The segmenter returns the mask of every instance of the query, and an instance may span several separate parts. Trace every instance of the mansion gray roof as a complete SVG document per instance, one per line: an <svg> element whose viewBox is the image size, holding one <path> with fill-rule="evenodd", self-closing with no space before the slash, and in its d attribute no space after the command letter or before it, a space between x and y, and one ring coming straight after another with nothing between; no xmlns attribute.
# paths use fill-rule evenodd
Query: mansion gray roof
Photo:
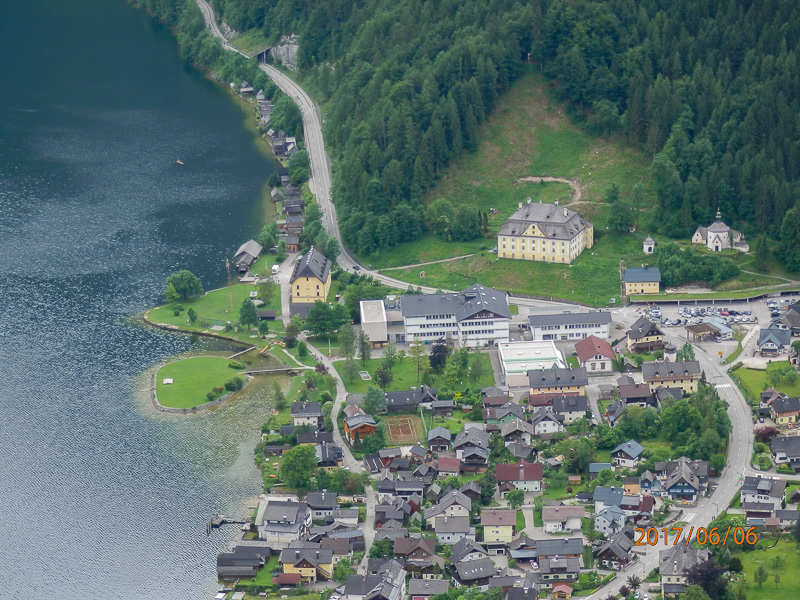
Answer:
<svg viewBox="0 0 800 600"><path fill-rule="evenodd" d="M638 283L661 282L661 276L659 268L655 267L644 266L643 268L626 268L624 272L623 278L626 283Z"/></svg>
<svg viewBox="0 0 800 600"><path fill-rule="evenodd" d="M554 365L551 369L544 369L532 370L528 372L530 387L584 386L588 384L588 377L586 369L582 367L572 368L561 368Z"/></svg>
<svg viewBox="0 0 800 600"><path fill-rule="evenodd" d="M323 417L324 415L321 408L320 402L292 402L290 409L290 413L292 417Z"/></svg>
<svg viewBox="0 0 800 600"><path fill-rule="evenodd" d="M498 317L510 319L511 315L508 303L508 292L476 284L458 293L439 294L404 295L400 298L403 317L418 317L434 315L451 315L459 322L470 318L482 312L492 313Z"/></svg>
<svg viewBox="0 0 800 600"><path fill-rule="evenodd" d="M299 258L295 265L290 281L292 283L300 277L313 277L323 282L327 281L331 268L331 262L319 251L312 246L307 253Z"/></svg>
<svg viewBox="0 0 800 600"><path fill-rule="evenodd" d="M590 312L564 312L552 314L533 315L529 316L529 323L532 328L553 325L584 324L587 325L596 325L609 324L612 320L610 312L604 311L592 311Z"/></svg>
<svg viewBox="0 0 800 600"><path fill-rule="evenodd" d="M800 436L779 436L774 438L771 443L771 450L773 454L780 452L785 453L790 459L800 460Z"/></svg>
<svg viewBox="0 0 800 600"><path fill-rule="evenodd" d="M532 203L523 205L501 226L498 235L522 235L534 223L546 238L560 240L570 240L574 238L584 230L593 226L573 211L557 204Z"/></svg>
<svg viewBox="0 0 800 600"><path fill-rule="evenodd" d="M553 412L557 414L571 412L585 412L589 407L587 398L584 396L563 396L553 399L552 408Z"/></svg>
<svg viewBox="0 0 800 600"><path fill-rule="evenodd" d="M450 580L438 579L428 579L412 578L408 583L408 593L412 596L431 596L445 593L449 590Z"/></svg>

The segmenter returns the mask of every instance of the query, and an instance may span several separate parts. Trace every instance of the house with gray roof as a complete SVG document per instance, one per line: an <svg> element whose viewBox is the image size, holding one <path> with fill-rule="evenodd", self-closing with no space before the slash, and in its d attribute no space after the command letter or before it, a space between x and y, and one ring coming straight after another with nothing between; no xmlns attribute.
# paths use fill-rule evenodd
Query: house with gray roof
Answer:
<svg viewBox="0 0 800 600"><path fill-rule="evenodd" d="M483 558L488 558L488 553L485 548L474 540L465 537L453 545L451 549L451 562L466 562Z"/></svg>
<svg viewBox="0 0 800 600"><path fill-rule="evenodd" d="M530 395L543 394L572 393L585 394L585 387L588 383L588 377L586 369L582 367L575 368L571 367L563 368L555 365L548 369L542 369L532 370L528 372L530 391Z"/></svg>
<svg viewBox="0 0 800 600"><path fill-rule="evenodd" d="M600 562L601 568L606 568L618 570L627 565L630 560L630 554L634 544L631 536L635 534L630 527L627 527L611 537L597 547L594 552L595 556Z"/></svg>
<svg viewBox="0 0 800 600"><path fill-rule="evenodd" d="M623 468L635 468L643 458L644 447L636 441L631 439L620 444L611 451L612 461L615 466Z"/></svg>
<svg viewBox="0 0 800 600"><path fill-rule="evenodd" d="M699 361L691 361L671 362L666 360L662 362L646 362L642 364L642 374L644 382L650 386L651 392L655 392L656 388L661 386L680 389L686 395L697 391L702 372Z"/></svg>
<svg viewBox="0 0 800 600"><path fill-rule="evenodd" d="M708 549L697 549L692 545L678 544L671 546L665 550L661 550L659 554L659 573L661 588L661 592L664 597L673 597L684 593L688 586L686 579L688 573L691 568L709 559L710 555Z"/></svg>
<svg viewBox="0 0 800 600"><path fill-rule="evenodd" d="M463 345L476 346L483 346L509 340L509 326L511 318L507 292L476 284L458 293L442 294L403 295L400 300L405 334L407 343L416 340L431 341L441 339L447 340L456 339Z"/></svg>
<svg viewBox="0 0 800 600"><path fill-rule="evenodd" d="M597 486L594 490L593 495L593 499L595 506L595 513L598 513L607 507L612 506L620 506L623 498L624 492L623 488L610 487L604 486Z"/></svg>
<svg viewBox="0 0 800 600"><path fill-rule="evenodd" d="M518 208L499 229L497 240L497 258L517 259L570 264L586 248L591 248L594 242L593 225L575 212L564 206L559 206L558 200L553 204L533 203L529 197L526 204L520 203Z"/></svg>
<svg viewBox="0 0 800 600"><path fill-rule="evenodd" d="M432 452L444 452L449 451L452 434L450 430L442 426L438 426L429 430L427 436L428 449Z"/></svg>
<svg viewBox="0 0 800 600"><path fill-rule="evenodd" d="M596 478L600 471L607 468L613 470L614 470L614 466L610 463L600 462L595 463L590 463L589 470L590 480Z"/></svg>
<svg viewBox="0 0 800 600"><path fill-rule="evenodd" d="M800 436L787 436L776 436L771 443L771 454L776 464L787 464L796 471L800 470Z"/></svg>
<svg viewBox="0 0 800 600"><path fill-rule="evenodd" d="M263 250L263 247L257 242L253 240L249 240L239 248L234 256L234 263L238 271L242 273L247 272L252 265L258 258Z"/></svg>
<svg viewBox="0 0 800 600"><path fill-rule="evenodd" d="M434 528L437 540L441 544L454 544L465 538L475 540L475 528L470 526L469 520L469 516L456 516L452 517L444 516L439 516L434 519Z"/></svg>
<svg viewBox="0 0 800 600"><path fill-rule="evenodd" d="M259 503L256 515L255 524L258 530L259 539L269 542L273 549L280 549L288 546L291 542L305 537L311 525L311 513L306 503L280 500L268 496L262 499Z"/></svg>
<svg viewBox="0 0 800 600"><path fill-rule="evenodd" d="M488 557L464 562L452 562L452 568L453 582L457 587L468 586L476 586L484 592L488 587L488 580L495 575L496 570L491 560Z"/></svg>
<svg viewBox="0 0 800 600"><path fill-rule="evenodd" d="M596 513L594 519L594 529L605 535L613 535L619 532L624 528L626 521L626 513L618 506L612 505Z"/></svg>
<svg viewBox="0 0 800 600"><path fill-rule="evenodd" d="M609 326L612 321L611 313L607 311L599 311L579 312L570 310L543 314L535 314L528 316L529 326L533 341L563 341L583 339L590 336L594 336L605 339L609 337Z"/></svg>
<svg viewBox="0 0 800 600"><path fill-rule="evenodd" d="M409 390L399 391L385 393L386 401L386 409L389 413L393 412L410 411L418 410L420 406L430 409L432 403L438 399L438 390L423 384L421 386L413 388Z"/></svg>
<svg viewBox="0 0 800 600"><path fill-rule="evenodd" d="M589 409L589 404L586 396L579 395L573 396L562 396L554 398L551 408L554 413L562 418L563 425L570 425L576 420L580 418L586 417L586 414Z"/></svg>
<svg viewBox="0 0 800 600"><path fill-rule="evenodd" d="M575 538L552 538L536 540L536 554L539 559L559 557L570 558L581 558L583 550L583 541L581 537Z"/></svg>
<svg viewBox="0 0 800 600"><path fill-rule="evenodd" d="M642 351L647 351L652 352L664 349L664 335L657 325L642 315L632 326L631 329L627 331L626 336L628 349L633 352Z"/></svg>
<svg viewBox="0 0 800 600"><path fill-rule="evenodd" d="M487 449L489 446L490 434L476 427L471 427L458 433L453 443L453 446L456 452L457 458L462 459L464 450L468 448L478 448Z"/></svg>
<svg viewBox="0 0 800 600"><path fill-rule="evenodd" d="M642 267L632 267L626 268L623 274L623 280L626 295L649 294L659 293L660 289L661 275L659 267L652 267L645 265Z"/></svg>
<svg viewBox="0 0 800 600"><path fill-rule="evenodd" d="M450 584L449 580L441 579L426 579L412 578L408 583L408 593L411 600L429 600L432 596L445 593L449 590Z"/></svg>
<svg viewBox="0 0 800 600"><path fill-rule="evenodd" d="M757 346L758 351L761 356L775 356L787 352L791 344L792 331L788 329L775 327L771 327L760 330Z"/></svg>

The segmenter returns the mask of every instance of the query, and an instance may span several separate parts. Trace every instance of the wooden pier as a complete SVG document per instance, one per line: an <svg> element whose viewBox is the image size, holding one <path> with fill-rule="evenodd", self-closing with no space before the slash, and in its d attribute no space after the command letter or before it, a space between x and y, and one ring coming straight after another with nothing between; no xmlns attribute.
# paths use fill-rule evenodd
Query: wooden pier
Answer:
<svg viewBox="0 0 800 600"><path fill-rule="evenodd" d="M250 525L250 519L239 519L233 518L217 513L206 525L206 532L208 536L213 529L218 528L224 525L229 524Z"/></svg>

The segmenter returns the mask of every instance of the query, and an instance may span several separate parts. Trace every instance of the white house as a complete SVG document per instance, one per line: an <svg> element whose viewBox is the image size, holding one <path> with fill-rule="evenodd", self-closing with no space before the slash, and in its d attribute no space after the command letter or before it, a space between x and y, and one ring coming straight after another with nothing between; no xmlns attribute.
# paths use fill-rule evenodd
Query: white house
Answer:
<svg viewBox="0 0 800 600"><path fill-rule="evenodd" d="M543 473L543 468L541 463L531 463L521 459L519 462L507 464L497 464L495 468L495 477L498 484L510 483L517 489L529 492L536 492L541 491L542 487Z"/></svg>
<svg viewBox="0 0 800 600"><path fill-rule="evenodd" d="M782 508L781 504L785 496L786 482L782 480L775 480L759 476L755 477L751 476L746 476L741 486L741 504L752 503L769 504L773 511Z"/></svg>
<svg viewBox="0 0 800 600"><path fill-rule="evenodd" d="M626 468L635 468L642 457L644 450L643 446L634 440L629 440L620 444L615 448L611 452L613 464L619 467Z"/></svg>
<svg viewBox="0 0 800 600"><path fill-rule="evenodd" d="M445 544L449 545L454 544L464 539L475 541L475 528L470 526L468 516L440 516L435 518L435 531L437 539L440 544Z"/></svg>
<svg viewBox="0 0 800 600"><path fill-rule="evenodd" d="M588 374L597 373L604 373L613 371L613 364L615 357L612 347L608 342L595 336L590 336L576 343L575 348L578 357L579 365L585 368Z"/></svg>
<svg viewBox="0 0 800 600"><path fill-rule="evenodd" d="M476 284L458 293L449 294L407 295L401 297L401 308L404 324L406 341L411 342L415 340L432 341L442 338L458 340L462 345L477 346L491 345L509 340L509 328L511 317L507 292Z"/></svg>
<svg viewBox="0 0 800 600"><path fill-rule="evenodd" d="M594 529L606 535L612 535L620 531L625 526L626 516L623 510L617 506L609 506L595 515L594 524Z"/></svg>
<svg viewBox="0 0 800 600"><path fill-rule="evenodd" d="M610 312L606 311L576 312L564 311L555 313L539 314L529 316L529 324L533 341L549 340L558 341L566 341L582 339L592 335L603 338L609 338L609 326L612 320Z"/></svg>
<svg viewBox="0 0 800 600"><path fill-rule="evenodd" d="M542 436L564 431L564 427L560 417L554 413L551 407L543 407L536 411L531 418L531 422L534 428L534 432L536 436Z"/></svg>
<svg viewBox="0 0 800 600"><path fill-rule="evenodd" d="M585 515L585 511L583 507L579 506L542 506L542 520L545 533L554 533L580 531L582 527L582 519Z"/></svg>

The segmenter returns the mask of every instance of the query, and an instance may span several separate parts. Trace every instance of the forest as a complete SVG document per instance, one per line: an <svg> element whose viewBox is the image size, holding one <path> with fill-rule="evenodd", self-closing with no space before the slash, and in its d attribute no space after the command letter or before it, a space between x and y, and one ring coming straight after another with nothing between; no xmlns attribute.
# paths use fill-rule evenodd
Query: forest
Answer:
<svg viewBox="0 0 800 600"><path fill-rule="evenodd" d="M361 255L435 230L421 202L453 156L476 149L476 130L528 61L542 69L569 107L570 116L596 135L621 135L653 157L652 167L662 219L657 219L661 234L677 238L689 236L698 224L709 225L719 207L729 223L747 233L764 232L781 241L779 256L791 269L800 269L799 209L786 216L798 199L800 167L800 71L797 67L797 46L800 35L800 4L791 0L491 0L361 0L355 1L213 0L214 7L235 30L260 29L271 41L292 33L299 34L299 75L325 109L327 138L334 161L334 194L346 243ZM457 214L468 235L481 235L481 215ZM185 0L139 0L179 16Z"/></svg>

